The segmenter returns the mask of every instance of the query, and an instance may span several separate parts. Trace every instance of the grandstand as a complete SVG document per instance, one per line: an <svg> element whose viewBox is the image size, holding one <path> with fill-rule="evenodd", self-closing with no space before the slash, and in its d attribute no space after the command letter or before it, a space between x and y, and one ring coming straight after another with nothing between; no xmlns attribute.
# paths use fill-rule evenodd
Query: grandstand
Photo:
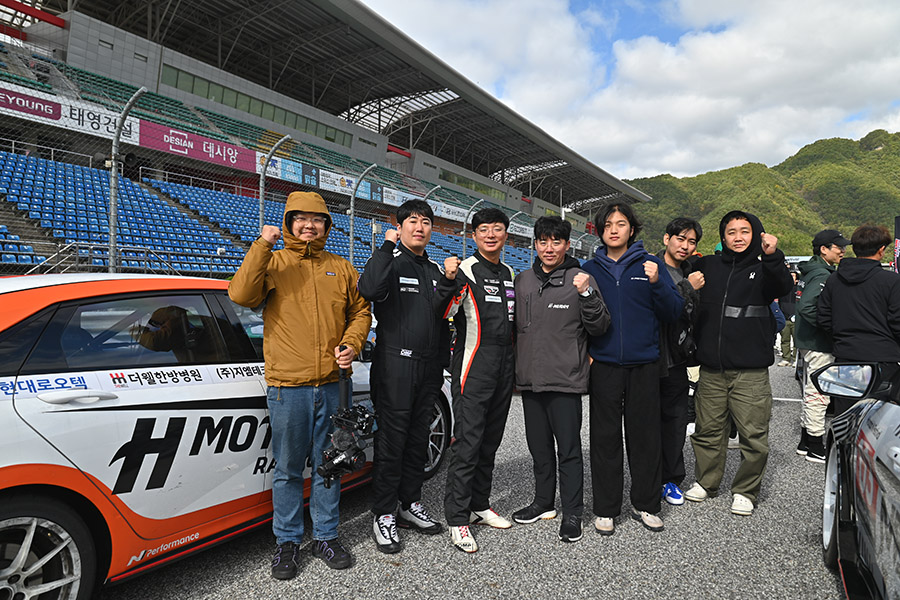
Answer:
<svg viewBox="0 0 900 600"><path fill-rule="evenodd" d="M357 2L300 1L281 5L242 24L253 44L229 26L210 39L204 22L242 22L219 3L200 0L187 9L154 7L140 0L123 13L120 3L85 0L72 12L64 1L36 2L38 10L6 15L5 33L13 36L0 49L0 197L0 270L11 272L109 269L109 147L119 112L141 85L148 88L133 108L123 127L117 234L121 270L188 273L224 278L233 273L258 231L258 184L264 155L287 133L293 138L279 149L267 172L266 222L280 224L286 192L299 188L320 192L333 212L334 224L326 249L348 257L353 243L355 267L362 269L373 245L380 245L394 207L406 199L428 196L438 218L428 253L436 261L461 252L465 218L473 207L496 206L514 219L505 259L517 272L531 265L530 225L537 216L570 210L575 253L586 257L599 241L584 229L591 206L606 199L647 200L647 196L606 173L503 106ZM349 196L359 174L374 164L355 200L354 240L350 240ZM233 61L212 56L212 48L226 42L238 53ZM171 24L164 36L148 25L157 17ZM262 57L259 44L292 49ZM147 14L147 29L136 26L133 13ZM58 13L67 27L41 16ZM465 254L475 252L468 239Z"/></svg>

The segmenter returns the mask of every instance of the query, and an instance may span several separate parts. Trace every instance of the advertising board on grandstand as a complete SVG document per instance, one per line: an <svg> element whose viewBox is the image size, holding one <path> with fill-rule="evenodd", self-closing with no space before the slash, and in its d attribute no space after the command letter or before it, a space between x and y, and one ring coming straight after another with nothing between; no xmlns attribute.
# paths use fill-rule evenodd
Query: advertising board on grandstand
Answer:
<svg viewBox="0 0 900 600"><path fill-rule="evenodd" d="M53 95L7 83L3 83L0 87L0 111L6 112L13 116L27 120L55 126L68 130L109 139L114 137L118 114L89 103L78 100L60 98ZM141 126L138 119L129 117L124 124L121 138L123 142L138 144Z"/></svg>
<svg viewBox="0 0 900 600"><path fill-rule="evenodd" d="M56 126L67 130L108 139L113 139L119 114L90 103L75 99L68 99L4 82L0 87L0 111L27 120ZM123 126L121 142L248 172L261 173L266 154L243 147L134 117L128 117ZM355 177L284 159L272 157L266 175L280 179L350 196L356 181ZM421 196L390 188L368 181L362 181L357 190L357 198L397 206L410 199L421 199ZM465 222L469 209L427 199L436 216L458 222ZM525 236L531 235L531 229L517 224L510 224L509 233Z"/></svg>

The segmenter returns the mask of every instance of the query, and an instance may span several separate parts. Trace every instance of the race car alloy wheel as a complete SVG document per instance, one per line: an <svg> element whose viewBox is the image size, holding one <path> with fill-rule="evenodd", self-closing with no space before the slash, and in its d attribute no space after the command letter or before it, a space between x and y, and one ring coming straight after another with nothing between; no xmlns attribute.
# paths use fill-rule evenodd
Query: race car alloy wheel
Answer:
<svg viewBox="0 0 900 600"><path fill-rule="evenodd" d="M451 435L451 427L449 411L442 398L438 398L434 404L427 449L427 460L425 468L426 477L429 478L436 474L441 465L448 447Z"/></svg>
<svg viewBox="0 0 900 600"><path fill-rule="evenodd" d="M91 597L96 568L93 540L85 524L74 512L55 500L30 496L18 496L0 500L0 600L82 600Z"/></svg>
<svg viewBox="0 0 900 600"><path fill-rule="evenodd" d="M841 488L839 472L839 451L837 443L832 443L827 458L823 508L823 531L822 535L823 551L823 558L826 566L833 569L838 567L838 545L839 507Z"/></svg>

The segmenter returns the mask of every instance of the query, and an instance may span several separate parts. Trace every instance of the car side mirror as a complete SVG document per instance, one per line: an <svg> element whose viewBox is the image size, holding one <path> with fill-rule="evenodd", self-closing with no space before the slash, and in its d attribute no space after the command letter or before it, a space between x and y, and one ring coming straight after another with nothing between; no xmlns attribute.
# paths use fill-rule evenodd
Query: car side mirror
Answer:
<svg viewBox="0 0 900 600"><path fill-rule="evenodd" d="M877 364L831 364L816 371L810 376L815 387L820 393L846 399L857 400L870 396L878 383L880 371Z"/></svg>
<svg viewBox="0 0 900 600"><path fill-rule="evenodd" d="M364 345L360 354L359 359L362 362L371 362L373 358L374 348L374 344L370 341L365 341Z"/></svg>

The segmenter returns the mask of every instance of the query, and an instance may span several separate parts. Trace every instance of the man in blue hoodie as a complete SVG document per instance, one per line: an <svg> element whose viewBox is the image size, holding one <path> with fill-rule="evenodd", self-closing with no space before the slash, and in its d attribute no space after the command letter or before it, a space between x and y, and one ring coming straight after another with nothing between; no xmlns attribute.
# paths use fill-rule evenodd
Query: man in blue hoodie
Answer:
<svg viewBox="0 0 900 600"><path fill-rule="evenodd" d="M632 484L631 488L632 516L653 532L665 528L660 517L661 440L659 394L660 322L674 323L681 314L684 301L671 279L662 260L648 253L636 238L642 227L629 203L614 202L601 207L594 221L605 245L597 250L594 259L584 262L583 269L594 278L607 305L611 322L605 334L590 337L589 353L593 359L590 376L590 446L595 528L602 535L614 534L614 518L622 512L624 476L622 432L623 412Z"/></svg>
<svg viewBox="0 0 900 600"><path fill-rule="evenodd" d="M719 231L723 244L722 254L702 257L694 265L695 270L704 274L705 284L701 291L696 331L697 358L701 365L700 376L695 397L696 427L692 440L696 461L695 474L697 481L684 495L689 501L700 502L717 493L725 468L730 415L738 429L741 452L741 463L731 485L733 496L731 513L744 516L751 515L757 501L768 458L768 431L772 400L768 369L774 362L773 348L776 331L776 320L770 306L775 299L788 293L794 284L781 251L777 249L777 238L765 232L757 216L741 211L731 211L720 220Z"/></svg>

